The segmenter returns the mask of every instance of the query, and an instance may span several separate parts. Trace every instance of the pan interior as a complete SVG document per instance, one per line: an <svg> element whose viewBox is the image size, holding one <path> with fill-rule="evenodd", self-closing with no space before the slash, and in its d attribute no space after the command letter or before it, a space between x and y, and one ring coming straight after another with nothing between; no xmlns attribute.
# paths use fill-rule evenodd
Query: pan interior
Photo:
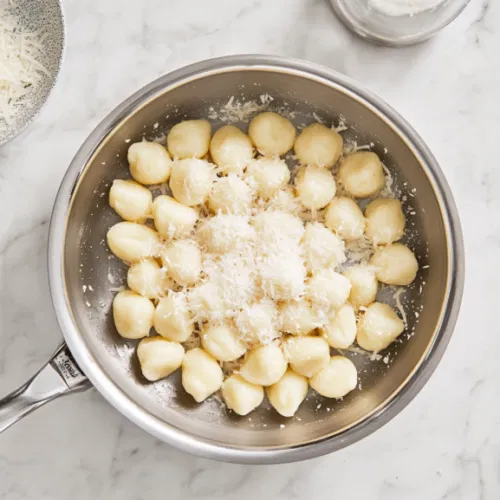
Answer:
<svg viewBox="0 0 500 500"><path fill-rule="evenodd" d="M262 449L273 447L288 447L314 441L344 431L367 417L390 400L420 363L433 339L441 318L448 277L448 257L445 226L439 202L425 170L405 140L385 119L359 99L342 89L296 74L267 70L242 70L208 75L189 81L159 94L138 109L106 136L85 168L74 193L67 226L64 251L64 272L67 297L74 320L91 354L112 382L133 401L169 426L194 437L222 446ZM214 129L229 121L245 129L252 112L265 109L291 112L297 127L318 118L329 124L344 121L349 128L342 133L347 141L371 145L371 149L380 155L394 179L394 188L402 197L407 218L407 242L415 252L421 267L416 281L401 297L408 319L408 331L375 361L362 354L346 353L356 365L359 373L359 387L341 401L328 400L311 392L294 418L286 419L264 405L247 417L239 417L227 411L215 396L199 406L182 390L179 373L155 384L146 383L140 375L134 353L136 341L125 341L115 331L111 313L112 300L117 288L126 284L126 267L110 254L106 244L106 231L120 219L108 206L108 190L114 178L129 178L126 155L130 142L156 138L182 119L210 117ZM385 288L379 294L393 304L395 289ZM243 103L244 112L233 112L236 104ZM223 106L232 98L232 112ZM253 101L257 106L244 105Z"/></svg>

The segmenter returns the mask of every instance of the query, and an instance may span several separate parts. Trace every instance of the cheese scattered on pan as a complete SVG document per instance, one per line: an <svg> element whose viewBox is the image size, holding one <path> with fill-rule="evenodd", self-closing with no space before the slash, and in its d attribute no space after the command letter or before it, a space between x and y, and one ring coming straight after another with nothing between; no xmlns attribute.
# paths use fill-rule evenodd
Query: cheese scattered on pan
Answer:
<svg viewBox="0 0 500 500"><path fill-rule="evenodd" d="M11 1L7 3L0 0L0 123L4 121L10 124L20 107L30 106L30 95L32 90L45 75L49 75L47 68L40 62L44 55L44 40L48 33L36 32L29 32L22 27L12 12L15 2Z"/></svg>

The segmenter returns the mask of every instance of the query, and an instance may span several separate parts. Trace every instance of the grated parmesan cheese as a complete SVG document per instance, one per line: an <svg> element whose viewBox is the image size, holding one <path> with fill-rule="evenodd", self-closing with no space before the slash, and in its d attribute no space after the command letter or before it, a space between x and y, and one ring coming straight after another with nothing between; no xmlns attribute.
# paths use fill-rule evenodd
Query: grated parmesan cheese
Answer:
<svg viewBox="0 0 500 500"><path fill-rule="evenodd" d="M395 301L396 306L402 318L404 324L406 329L408 327L407 316L405 311L401 302L401 296L404 292L405 290L404 288L400 288L394 293L393 297Z"/></svg>
<svg viewBox="0 0 500 500"><path fill-rule="evenodd" d="M21 107L32 106L30 99L33 88L46 76L51 75L45 66L40 62L44 55L44 47L43 43L47 35L47 32L29 32L22 27L13 13L15 2L0 3L0 123L11 124L17 112Z"/></svg>

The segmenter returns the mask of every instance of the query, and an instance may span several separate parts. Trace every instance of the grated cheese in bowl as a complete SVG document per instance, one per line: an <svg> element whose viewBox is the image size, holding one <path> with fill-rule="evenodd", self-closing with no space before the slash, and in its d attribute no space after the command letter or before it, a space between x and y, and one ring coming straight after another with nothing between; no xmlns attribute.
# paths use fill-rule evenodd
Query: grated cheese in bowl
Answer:
<svg viewBox="0 0 500 500"><path fill-rule="evenodd" d="M64 42L64 30L61 10L58 0L42 0L35 2L28 2L24 0L0 0L0 144L20 132L34 117L42 107L52 88L61 62Z"/></svg>

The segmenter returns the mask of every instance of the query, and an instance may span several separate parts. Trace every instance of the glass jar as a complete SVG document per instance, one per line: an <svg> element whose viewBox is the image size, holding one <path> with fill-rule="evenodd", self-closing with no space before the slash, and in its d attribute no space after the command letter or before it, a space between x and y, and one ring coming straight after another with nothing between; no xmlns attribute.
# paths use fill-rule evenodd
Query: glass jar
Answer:
<svg viewBox="0 0 500 500"><path fill-rule="evenodd" d="M392 46L403 46L417 43L429 38L446 26L458 16L471 0L328 0L339 18L348 28L362 37L380 44Z"/></svg>

